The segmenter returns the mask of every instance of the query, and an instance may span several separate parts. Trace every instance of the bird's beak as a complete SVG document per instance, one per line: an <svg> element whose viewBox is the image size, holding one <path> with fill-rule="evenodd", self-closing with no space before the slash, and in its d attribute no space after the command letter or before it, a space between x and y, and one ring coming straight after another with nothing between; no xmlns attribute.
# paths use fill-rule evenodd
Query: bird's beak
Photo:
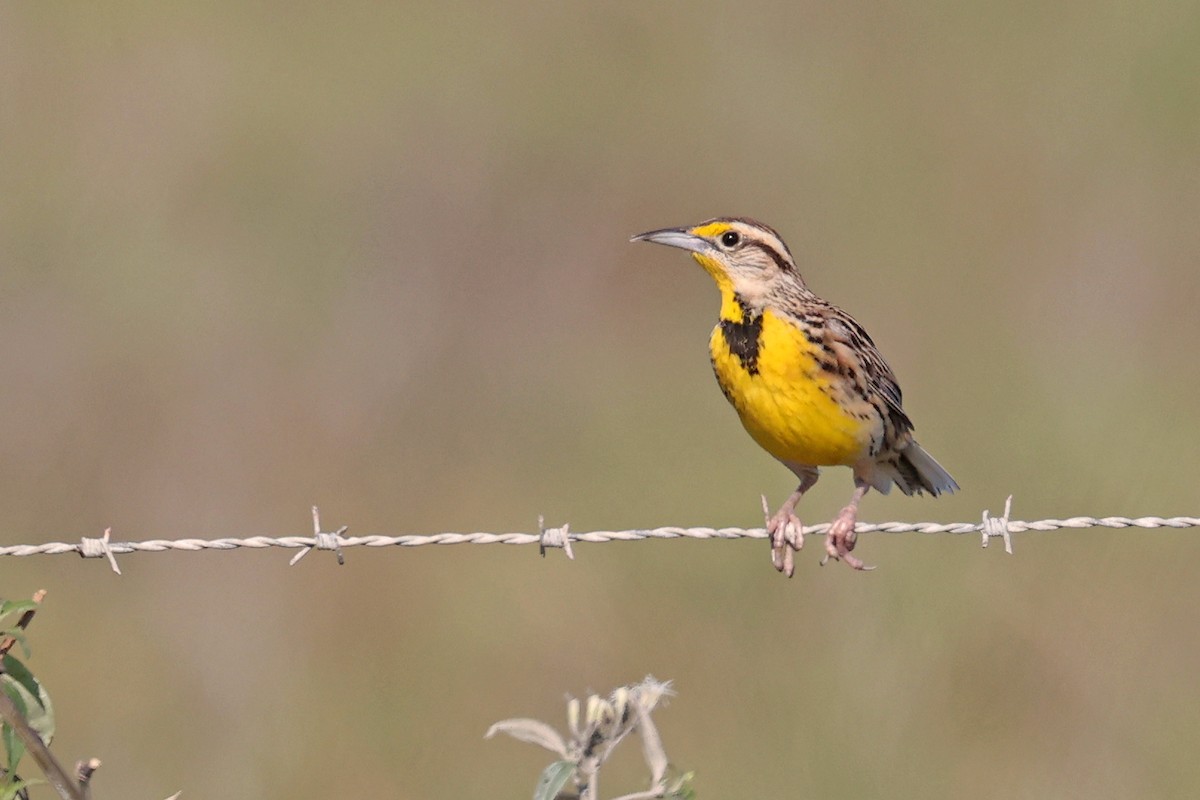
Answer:
<svg viewBox="0 0 1200 800"><path fill-rule="evenodd" d="M685 228L668 228L641 233L631 237L630 241L645 241L678 248L697 253L711 249L711 244L704 238L691 233Z"/></svg>

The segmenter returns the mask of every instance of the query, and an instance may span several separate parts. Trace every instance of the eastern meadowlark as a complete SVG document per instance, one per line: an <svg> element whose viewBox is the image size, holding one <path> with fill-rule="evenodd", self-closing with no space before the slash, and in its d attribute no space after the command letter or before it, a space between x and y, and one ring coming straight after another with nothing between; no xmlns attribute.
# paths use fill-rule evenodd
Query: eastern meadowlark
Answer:
<svg viewBox="0 0 1200 800"><path fill-rule="evenodd" d="M959 488L953 478L912 438L913 425L903 409L899 383L866 331L848 314L809 291L787 246L773 228L746 218L716 218L691 227L656 230L634 236L631 241L647 241L688 250L715 281L721 294L720 317L710 336L710 355L718 383L754 441L796 474L800 484L776 513L770 515L765 496L762 500L774 567L790 577L794 570L793 553L803 545L801 524L794 511L800 499L818 480L820 466L851 466L855 485L849 504L834 518L825 539L826 559L844 560L857 570L865 567L853 554L858 504L871 487L886 495L894 482L905 495L950 492Z"/></svg>

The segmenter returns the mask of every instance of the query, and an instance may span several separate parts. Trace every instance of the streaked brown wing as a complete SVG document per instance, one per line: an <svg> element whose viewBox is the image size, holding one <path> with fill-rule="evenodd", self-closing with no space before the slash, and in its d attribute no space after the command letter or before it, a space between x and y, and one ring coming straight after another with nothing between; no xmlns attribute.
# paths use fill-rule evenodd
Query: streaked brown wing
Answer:
<svg viewBox="0 0 1200 800"><path fill-rule="evenodd" d="M864 328L848 314L835 306L828 305L825 330L839 361L846 360L848 366L856 372L860 396L878 409L881 417L889 423L889 444L912 430L913 424L902 408L902 393L896 377Z"/></svg>

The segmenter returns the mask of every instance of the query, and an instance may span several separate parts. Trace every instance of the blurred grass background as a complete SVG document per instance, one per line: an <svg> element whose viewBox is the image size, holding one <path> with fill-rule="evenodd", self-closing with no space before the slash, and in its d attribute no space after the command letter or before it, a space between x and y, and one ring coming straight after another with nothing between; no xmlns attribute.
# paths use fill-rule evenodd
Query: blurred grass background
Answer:
<svg viewBox="0 0 1200 800"><path fill-rule="evenodd" d="M723 214L756 215L784 233L815 291L846 307L870 330L900 376L919 437L965 488L940 501L869 496L864 520L973 520L1014 493L1016 517L1197 514L1200 314L1200 11L1194 3L1068 2L1053 4L611 3L430 3L6 4L0 15L0 464L5 544L74 539L113 526L116 539L305 534L311 505L353 534L531 530L539 513L579 530L664 525L759 525L758 492L779 503L793 479L746 438L712 380L704 346L716 312L716 290L682 254L627 244L629 234ZM348 552L345 568L319 553L288 569L286 551L124 556L119 580L100 562L47 556L0 562L0 594L51 593L33 628L34 668L57 702L60 757L100 756L99 796L162 797L526 797L547 757L522 744L480 738L490 723L510 715L562 720L564 692L604 691L650 674L674 680L680 697L656 716L670 757L697 776L700 797L1188 797L1200 783L1196 532L1087 531L1017 537L1014 558L964 537L864 537L860 549L877 573L818 568L815 541L789 583L772 573L763 542L670 542L578 546L576 562L529 548L467 547ZM848 473L833 469L800 509L809 523L828 519L849 495ZM633 747L605 790L636 790L645 772Z"/></svg>

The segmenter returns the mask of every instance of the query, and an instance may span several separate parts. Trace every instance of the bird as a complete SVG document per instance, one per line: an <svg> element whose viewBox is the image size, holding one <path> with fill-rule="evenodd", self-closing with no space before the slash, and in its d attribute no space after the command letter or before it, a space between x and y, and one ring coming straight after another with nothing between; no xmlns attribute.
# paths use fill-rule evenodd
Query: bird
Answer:
<svg viewBox="0 0 1200 800"><path fill-rule="evenodd" d="M774 568L790 578L794 572L794 555L803 545L803 528L795 510L804 494L818 481L820 466L846 466L852 469L854 490L847 505L834 518L827 531L821 565L831 559L843 561L856 570L871 569L853 554L859 503L871 488L886 495L894 484L906 495L952 493L960 487L947 471L912 438L913 424L903 407L899 382L865 329L846 312L811 292L788 246L772 227L746 217L719 217L686 227L664 228L634 235L631 239L687 250L716 283L720 296L719 318L709 339L710 358L718 384L753 440L797 476L797 488L773 515L763 495L762 506Z"/></svg>

